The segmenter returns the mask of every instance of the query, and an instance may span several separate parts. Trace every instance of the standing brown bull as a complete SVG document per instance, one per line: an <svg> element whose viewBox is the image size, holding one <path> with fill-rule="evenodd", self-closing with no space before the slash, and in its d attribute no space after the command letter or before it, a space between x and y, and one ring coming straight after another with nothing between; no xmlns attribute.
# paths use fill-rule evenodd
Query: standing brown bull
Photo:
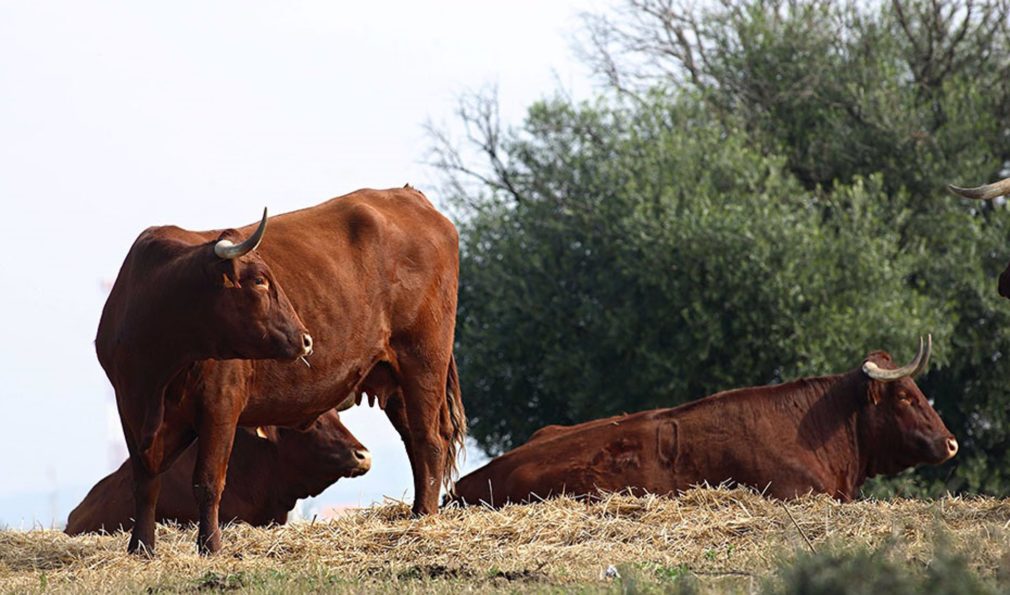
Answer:
<svg viewBox="0 0 1010 595"><path fill-rule="evenodd" d="M964 188L952 185L947 185L950 191L959 196L966 198L978 200L991 200L1001 196L1010 195L1010 178L1007 178L991 184L970 188ZM1010 263L999 277L998 286L998 291L1001 296L1010 299Z"/></svg>
<svg viewBox="0 0 1010 595"><path fill-rule="evenodd" d="M341 422L336 411L332 410L319 417L306 431L274 427L240 428L236 433L220 507L220 517L227 521L240 521L257 526L285 523L289 512L299 499L317 495L341 478L360 476L370 469L371 455ZM127 460L115 471L98 482L69 516L65 532L72 535L90 532L128 530L132 528L135 509L131 466ZM192 494L192 480L198 448L195 444L190 446L161 478L161 491L156 510L157 522L196 523L200 513Z"/></svg>
<svg viewBox="0 0 1010 595"><path fill-rule="evenodd" d="M220 549L218 510L236 426L304 426L330 408L342 409L359 402L363 391L377 399L405 443L413 473L416 515L436 512L439 487L450 479L466 428L452 348L458 283L458 237L454 226L419 192L409 187L393 190L361 190L317 206L270 218L270 237L260 246L268 220L240 230L193 232L174 227L154 227L143 232L129 252L105 306L96 339L98 357L114 387L130 455L137 509L129 551L153 551L159 475L199 435L193 490L200 509L198 545L204 554Z"/></svg>
<svg viewBox="0 0 1010 595"><path fill-rule="evenodd" d="M454 496L458 502L499 506L509 502L522 502L559 495L591 496L600 491L666 494L675 494L696 484L732 482L757 488L774 497L790 498L810 492L825 493L845 502L851 500L867 477L894 473L920 463L940 464L957 454L957 443L911 378L926 368L929 355L928 342L909 365L895 369L887 352L870 353L860 368L840 375L799 379L785 384L728 391L677 407L608 418L571 426L549 426L537 432L529 441L455 482Z"/></svg>

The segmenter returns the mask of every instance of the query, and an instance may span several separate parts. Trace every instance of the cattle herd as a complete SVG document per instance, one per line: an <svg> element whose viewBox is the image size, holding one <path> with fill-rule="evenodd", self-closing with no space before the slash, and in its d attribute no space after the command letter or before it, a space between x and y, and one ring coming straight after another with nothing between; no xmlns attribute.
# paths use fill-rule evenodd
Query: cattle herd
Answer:
<svg viewBox="0 0 1010 595"><path fill-rule="evenodd" d="M414 515L436 513L442 486L450 503L495 507L562 495L591 498L607 492L674 495L694 485L730 482L754 488L771 497L788 499L815 491L849 502L868 477L950 460L959 445L913 380L927 368L932 344L927 335L912 362L898 367L886 352L872 351L851 371L773 385L725 391L676 407L616 416L575 425L542 427L525 443L451 484L466 425L453 349L459 262L457 230L421 193L408 185L401 189L360 190L310 208L268 218L241 229L195 232L168 225L144 230L129 251L102 312L95 344L98 358L114 389L130 459L95 486L68 517L67 533L130 530L129 552L153 554L156 521L197 522L199 552L210 555L221 547L220 520L283 524L297 499L317 494L339 479L368 472L370 454L341 423L338 412L367 399L384 411L405 445L413 474ZM1010 178L980 188L949 188L966 198L991 199L1010 193ZM999 293L1010 298L1010 267L1000 276Z"/></svg>

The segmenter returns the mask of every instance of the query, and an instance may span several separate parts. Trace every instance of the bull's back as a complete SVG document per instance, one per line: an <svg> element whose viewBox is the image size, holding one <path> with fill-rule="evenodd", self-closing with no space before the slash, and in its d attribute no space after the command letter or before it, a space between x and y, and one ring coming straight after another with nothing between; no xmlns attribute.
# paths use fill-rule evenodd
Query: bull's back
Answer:
<svg viewBox="0 0 1010 595"><path fill-rule="evenodd" d="M372 364L390 360L398 337L403 345L431 345L434 339L451 349L458 279L458 236L452 223L437 211L422 194L412 189L360 190L310 208L272 217L260 251L312 336L316 349L308 364L265 361L257 363L264 388L252 394L240 421L242 425L268 424L297 425L341 403Z"/></svg>
<svg viewBox="0 0 1010 595"><path fill-rule="evenodd" d="M347 308L393 306L398 314L417 309L417 293L433 285L450 283L445 289L454 291L458 274L458 235L452 223L434 208L419 191L404 188L387 190L360 190L315 206L271 218L268 235L260 249L302 317L321 322L335 315L348 315ZM342 309L326 308L327 300L340 302ZM385 303L364 303L360 298L381 299Z"/></svg>

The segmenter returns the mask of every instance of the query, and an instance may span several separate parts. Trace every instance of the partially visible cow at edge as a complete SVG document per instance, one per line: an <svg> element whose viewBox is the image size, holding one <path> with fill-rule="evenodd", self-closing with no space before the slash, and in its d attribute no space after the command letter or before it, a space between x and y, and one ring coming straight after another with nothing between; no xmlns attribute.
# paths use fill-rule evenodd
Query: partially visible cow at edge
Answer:
<svg viewBox="0 0 1010 595"><path fill-rule="evenodd" d="M838 375L805 378L779 385L726 391L671 409L661 409L592 421L572 426L548 426L535 433L529 441L457 481L452 499L461 503L497 506L566 494L579 497L605 492L675 494L695 485L729 482L749 486L777 498L791 498L811 492L828 494L841 501L851 501L866 478L881 474L892 474L920 463L940 464L956 454L959 445L912 379L927 367L931 342L920 343L920 350L911 364L896 368L887 352L870 353L860 368Z"/></svg>
<svg viewBox="0 0 1010 595"><path fill-rule="evenodd" d="M359 404L363 392L376 399L403 440L413 472L416 515L437 512L439 487L451 481L466 425L455 362L452 354L458 282L458 236L454 227L419 191L409 188L357 191L310 208L276 216L241 229L195 232L173 226L153 227L143 232L131 247L104 307L96 339L97 357L114 387L133 472L136 514L128 551L153 553L159 476L196 437L200 437L192 488L200 509L198 546L202 554L220 550L219 507L236 426L305 426L325 411Z"/></svg>
<svg viewBox="0 0 1010 595"><path fill-rule="evenodd" d="M340 421L338 412L332 410L321 416L305 431L270 426L238 429L227 471L227 480L220 504L220 518L226 522L240 521L256 526L285 523L289 512L299 499L317 495L341 478L361 476L370 469L371 455ZM135 509L131 466L127 460L115 471L98 482L69 516L65 532L72 535L90 532L109 532L132 529ZM192 494L192 480L198 449L195 443L162 476L161 491L156 510L157 522L196 523L200 513Z"/></svg>
<svg viewBox="0 0 1010 595"><path fill-rule="evenodd" d="M949 190L955 194L962 197L977 200L992 200L1001 196L1006 196L1010 195L1010 178L1006 178L997 182L972 188L965 188L952 185L948 185ZM1000 276L998 283L998 291L1001 296L1010 299L1010 263Z"/></svg>

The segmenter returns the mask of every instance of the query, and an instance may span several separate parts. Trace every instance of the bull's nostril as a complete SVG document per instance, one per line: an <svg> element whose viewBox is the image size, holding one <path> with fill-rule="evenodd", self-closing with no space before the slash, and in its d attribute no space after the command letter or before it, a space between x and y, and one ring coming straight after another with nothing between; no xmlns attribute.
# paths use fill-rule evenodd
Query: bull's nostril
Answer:
<svg viewBox="0 0 1010 595"><path fill-rule="evenodd" d="M949 456L952 457L958 452L958 444L955 438L948 438L946 444Z"/></svg>

